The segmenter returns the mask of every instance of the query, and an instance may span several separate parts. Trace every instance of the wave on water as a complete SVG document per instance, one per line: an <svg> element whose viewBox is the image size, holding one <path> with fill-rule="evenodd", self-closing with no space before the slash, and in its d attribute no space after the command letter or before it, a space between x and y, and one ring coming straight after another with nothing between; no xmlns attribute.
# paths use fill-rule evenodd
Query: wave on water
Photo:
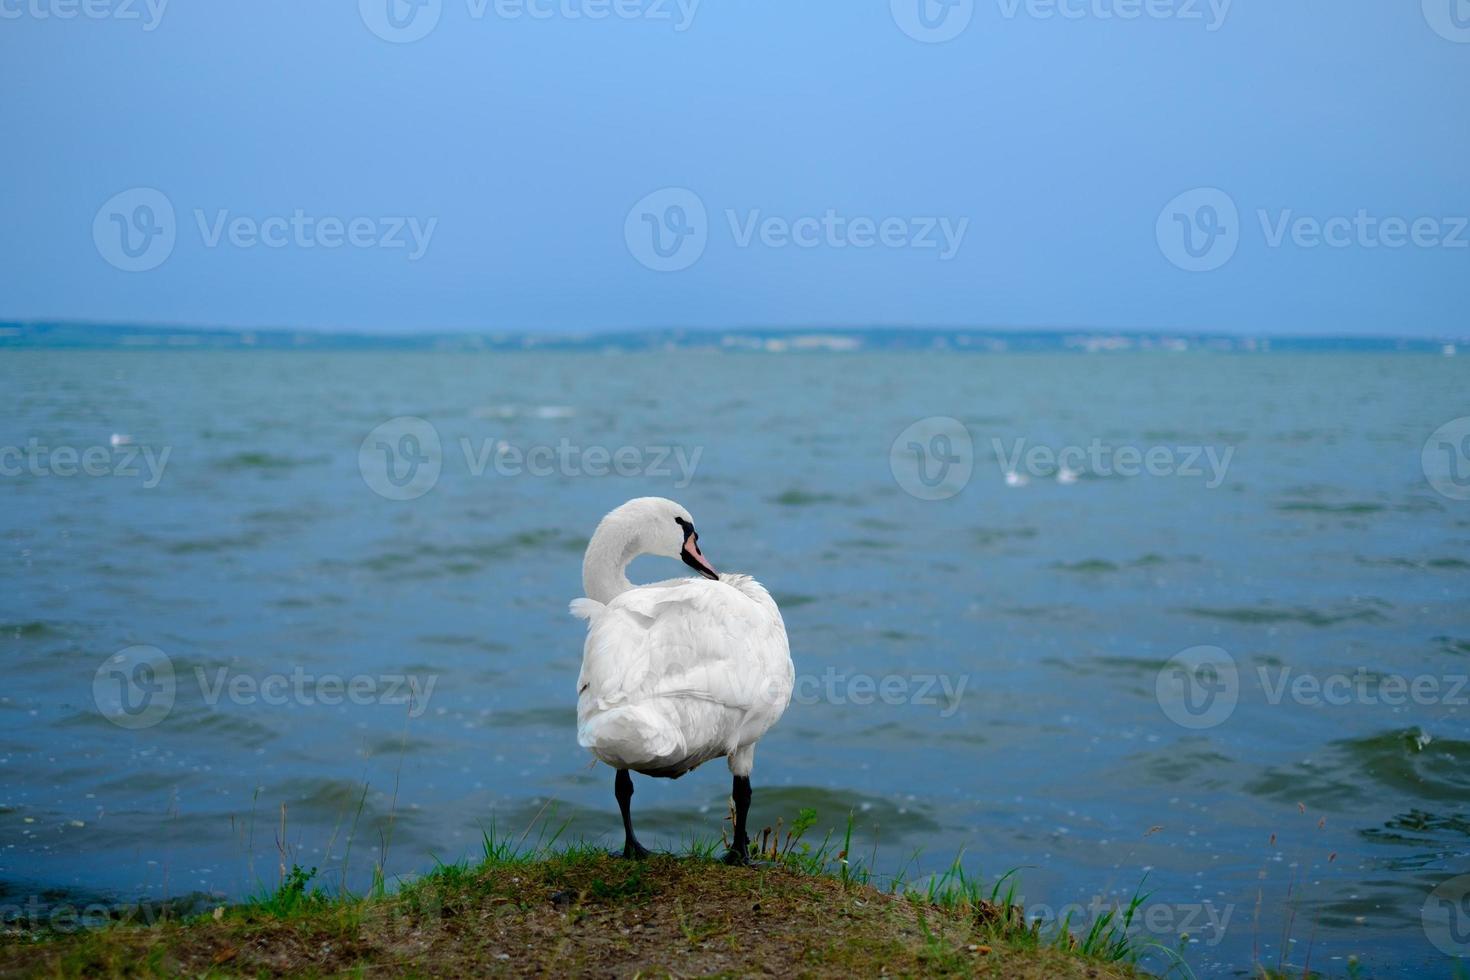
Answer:
<svg viewBox="0 0 1470 980"><path fill-rule="evenodd" d="M1178 611L1193 617L1218 620L1246 625L1272 625L1292 623L1321 628L1327 628L1350 622L1385 623L1390 619L1376 607L1340 608L1328 612L1303 606L1283 608L1270 604L1262 604L1257 606L1217 608L1207 607L1185 607ZM1386 607L1390 604L1380 600L1373 600L1376 606Z"/></svg>
<svg viewBox="0 0 1470 980"><path fill-rule="evenodd" d="M1365 737L1339 740L1330 744L1323 758L1283 767L1274 767L1246 785L1247 792L1289 803L1304 801L1310 806L1343 811L1368 802L1384 790L1411 793L1418 798L1464 805L1470 798L1470 742L1446 737L1437 737L1418 728L1389 730Z"/></svg>
<svg viewBox="0 0 1470 980"><path fill-rule="evenodd" d="M242 451L214 460L211 465L216 469L226 472L259 471L284 471L304 466L323 464L330 461L330 457L323 455L297 457L259 451Z"/></svg>

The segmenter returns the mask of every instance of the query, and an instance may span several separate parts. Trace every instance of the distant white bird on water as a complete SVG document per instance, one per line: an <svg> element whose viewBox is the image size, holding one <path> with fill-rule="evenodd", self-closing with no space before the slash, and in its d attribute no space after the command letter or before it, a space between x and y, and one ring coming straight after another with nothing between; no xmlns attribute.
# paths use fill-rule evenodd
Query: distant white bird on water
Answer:
<svg viewBox="0 0 1470 980"><path fill-rule="evenodd" d="M726 757L733 777L734 839L726 863L748 862L747 816L751 798L750 778L756 742L777 722L789 705L795 673L780 611L766 590L749 575L719 575L702 555L691 515L681 505L659 497L633 499L604 516L587 547L582 571L586 597L572 600L571 613L589 622L578 686L578 742L616 770L615 791L625 830L624 858L643 858L649 853L636 839L631 820L632 772L674 779L715 758ZM643 553L679 559L702 575L634 587L625 576L628 563Z"/></svg>

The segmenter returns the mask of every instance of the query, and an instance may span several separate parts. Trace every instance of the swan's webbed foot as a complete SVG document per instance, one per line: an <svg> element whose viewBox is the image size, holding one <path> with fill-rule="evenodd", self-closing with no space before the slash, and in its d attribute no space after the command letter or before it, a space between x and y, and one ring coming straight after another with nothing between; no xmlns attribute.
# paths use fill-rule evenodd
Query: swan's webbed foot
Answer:
<svg viewBox="0 0 1470 980"><path fill-rule="evenodd" d="M643 860L649 857L651 852L635 839L630 839L625 842L624 849L620 852L613 852L613 856L629 860Z"/></svg>
<svg viewBox="0 0 1470 980"><path fill-rule="evenodd" d="M748 867L751 863L747 848L738 848L732 847L727 852L723 859L723 863L730 866Z"/></svg>

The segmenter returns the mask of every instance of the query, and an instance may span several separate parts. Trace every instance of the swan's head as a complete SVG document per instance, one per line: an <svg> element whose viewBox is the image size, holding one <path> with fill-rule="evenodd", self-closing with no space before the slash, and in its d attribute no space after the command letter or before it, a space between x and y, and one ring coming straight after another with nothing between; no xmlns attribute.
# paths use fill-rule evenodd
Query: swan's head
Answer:
<svg viewBox="0 0 1470 980"><path fill-rule="evenodd" d="M604 524L615 522L625 526L644 553L681 560L705 578L718 580L718 574L703 556L698 545L698 535L691 515L686 509L674 501L658 497L645 497L632 500L613 511L604 520Z"/></svg>

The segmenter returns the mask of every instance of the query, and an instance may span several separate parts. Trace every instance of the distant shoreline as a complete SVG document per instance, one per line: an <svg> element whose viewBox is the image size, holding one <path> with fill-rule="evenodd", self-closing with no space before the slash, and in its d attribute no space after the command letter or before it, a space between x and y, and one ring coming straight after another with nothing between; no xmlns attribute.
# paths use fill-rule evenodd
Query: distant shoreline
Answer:
<svg viewBox="0 0 1470 980"><path fill-rule="evenodd" d="M1248 353L1325 352L1413 353L1448 356L1470 349L1466 338L1247 336L1147 331L1040 330L1032 331L944 328L780 329L658 329L599 333L447 332L382 334L304 330L217 328L38 321L0 321L0 349L121 350L423 351L457 352L502 351L634 352L678 350L768 353L956 352L963 353L1065 352L1069 353L1182 352Z"/></svg>

